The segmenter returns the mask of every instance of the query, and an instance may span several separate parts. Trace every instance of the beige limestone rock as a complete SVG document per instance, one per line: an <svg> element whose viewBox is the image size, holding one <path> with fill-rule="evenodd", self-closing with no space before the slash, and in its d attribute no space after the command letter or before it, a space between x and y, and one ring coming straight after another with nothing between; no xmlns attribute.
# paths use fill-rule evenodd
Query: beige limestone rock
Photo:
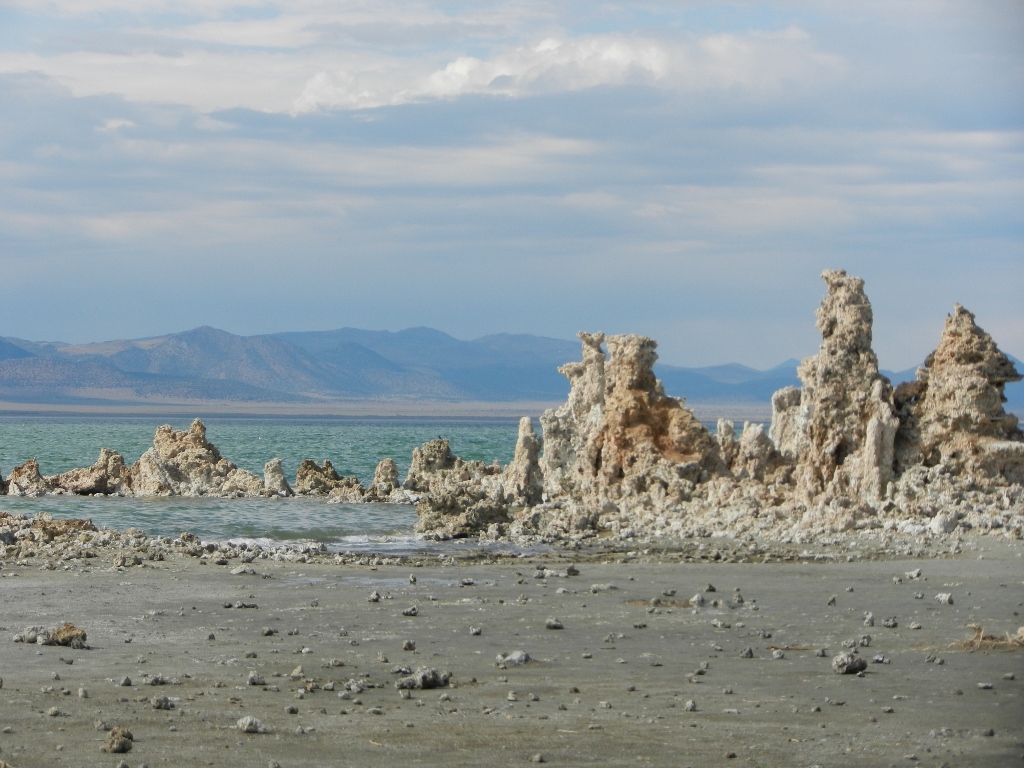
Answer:
<svg viewBox="0 0 1024 768"><path fill-rule="evenodd" d="M901 384L894 395L901 421L896 443L897 466L902 471L919 464L929 467L943 465L954 475L979 474L988 478L1000 477L1015 483L1024 483L1024 438L1015 415L1006 413L1003 407L1005 384L1022 379L1011 360L1000 351L990 335L976 324L974 315L958 304L948 317L938 346L918 371L916 381Z"/></svg>
<svg viewBox="0 0 1024 768"><path fill-rule="evenodd" d="M146 451L128 470L129 484L135 496L257 496L264 495L264 484L261 478L223 458L215 446L206 440L206 428L200 420L196 418L188 430L178 431L167 425L161 426L156 430L153 447Z"/></svg>
<svg viewBox="0 0 1024 768"><path fill-rule="evenodd" d="M365 500L366 492L365 488L361 485L356 477L352 476L342 478L342 481L333 488L328 495L329 501L340 503L359 503Z"/></svg>
<svg viewBox="0 0 1024 768"><path fill-rule="evenodd" d="M41 475L38 462L34 459L30 459L23 464L13 469L7 479L7 495L16 496L36 497L45 495L53 490L52 484Z"/></svg>
<svg viewBox="0 0 1024 768"><path fill-rule="evenodd" d="M366 493L356 477L343 477L338 474L330 461L325 459L322 466L311 460L307 459L302 461L297 471L296 477L295 492L300 495L315 496L327 496L332 500L340 502L357 502L362 500Z"/></svg>
<svg viewBox="0 0 1024 768"><path fill-rule="evenodd" d="M273 496L284 497L293 496L294 494L286 479L281 460L277 457L267 462L264 467L264 480L263 478L264 492L268 495Z"/></svg>
<svg viewBox="0 0 1024 768"><path fill-rule="evenodd" d="M133 734L127 728L121 727L114 727L108 733L106 738L100 748L102 752L118 754L122 754L131 751L133 744Z"/></svg>
<svg viewBox="0 0 1024 768"><path fill-rule="evenodd" d="M556 410L547 411L540 419L544 430L544 454L540 463L544 478L544 491L549 500L565 498L581 509L569 510L570 528L592 520L596 511L611 527L631 525L638 515L657 514L671 508L680 512L698 483L725 470L716 442L681 400L667 396L653 373L656 343L650 338L628 335L607 337L609 358L606 362L601 346L605 335L580 333L584 360L558 369L570 379L571 388L568 403ZM555 517L566 518L564 511Z"/></svg>
<svg viewBox="0 0 1024 768"><path fill-rule="evenodd" d="M771 433L779 451L797 462L795 477L800 494L809 501L824 495L868 501L880 500L893 477L894 443L899 422L892 404L892 386L878 371L877 358L871 346L873 313L861 278L850 277L843 270L827 270L821 275L829 289L817 313L817 324L823 338L818 355L805 360L797 371L802 384L798 401L792 389L781 390L773 399L773 421Z"/></svg>
<svg viewBox="0 0 1024 768"><path fill-rule="evenodd" d="M504 526L509 523L509 502L505 490L503 473L498 462L488 465L480 461L466 461L452 454L448 439L440 438L428 442L413 451L411 466L403 489L421 493L416 509L417 515L416 530L431 539L446 539L463 537L484 532L492 526L498 526L500 536L504 534Z"/></svg>
<svg viewBox="0 0 1024 768"><path fill-rule="evenodd" d="M64 622L61 626L50 629L50 642L55 645L67 646L77 649L82 649L86 647L87 634L86 631L68 622Z"/></svg>
<svg viewBox="0 0 1024 768"><path fill-rule="evenodd" d="M389 500L394 492L400 488L400 484L398 480L398 470L394 459L389 457L380 461L375 469L374 477L368 493L368 498L377 501L384 501Z"/></svg>
<svg viewBox="0 0 1024 768"><path fill-rule="evenodd" d="M106 494L123 494L129 490L129 474L123 458L120 454L107 448L102 448L95 464L91 467L73 470L46 478L52 489L60 489L67 493L79 495Z"/></svg>
<svg viewBox="0 0 1024 768"><path fill-rule="evenodd" d="M520 507L534 506L541 501L543 490L543 479L539 464L541 441L537 438L531 417L524 417L519 421L518 435L513 460L505 469L503 475L504 490L508 496L507 500L510 505Z"/></svg>
<svg viewBox="0 0 1024 768"><path fill-rule="evenodd" d="M314 460L304 459L297 470L294 490L297 495L326 495L343 480L330 461L325 459L322 466L318 465Z"/></svg>
<svg viewBox="0 0 1024 768"><path fill-rule="evenodd" d="M430 476L440 471L449 470L455 467L456 458L451 452L449 440L442 438L426 442L419 448L413 449L411 464L402 488L412 491L427 491L430 483Z"/></svg>

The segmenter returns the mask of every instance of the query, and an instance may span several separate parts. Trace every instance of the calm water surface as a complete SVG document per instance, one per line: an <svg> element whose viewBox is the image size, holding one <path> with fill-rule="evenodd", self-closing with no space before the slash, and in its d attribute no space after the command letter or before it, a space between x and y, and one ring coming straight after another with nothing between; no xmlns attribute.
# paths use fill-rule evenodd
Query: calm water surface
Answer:
<svg viewBox="0 0 1024 768"><path fill-rule="evenodd" d="M412 506L381 504L328 504L321 499L93 498L61 496L35 499L0 497L0 509L30 515L45 511L56 517L90 517L98 526L122 529L138 526L149 534L177 535L187 529L209 540L244 538L277 542L305 539L326 543L331 549L407 550L421 546L411 531L416 517ZM380 459L394 457L402 478L409 467L411 452L423 442L441 436L449 438L454 453L466 459L507 462L512 459L517 433L517 420L468 421L379 419L325 419L321 420L206 418L207 439L218 447L222 455L239 466L261 475L267 460L280 457L290 481L302 459L330 460L341 475L355 475L367 486ZM167 422L177 429L188 429L191 419L0 416L0 471L5 475L31 457L38 460L43 474L50 475L93 464L102 446L119 451L129 465L151 446L156 427Z"/></svg>

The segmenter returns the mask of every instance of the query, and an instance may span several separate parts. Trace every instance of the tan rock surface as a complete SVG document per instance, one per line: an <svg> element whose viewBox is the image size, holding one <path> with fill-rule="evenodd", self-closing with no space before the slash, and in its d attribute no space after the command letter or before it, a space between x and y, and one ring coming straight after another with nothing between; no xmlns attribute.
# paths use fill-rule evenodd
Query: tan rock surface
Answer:
<svg viewBox="0 0 1024 768"><path fill-rule="evenodd" d="M325 459L322 466L317 464L314 460L304 459L297 470L294 490L299 495L326 495L343 480L337 472L330 461Z"/></svg>
<svg viewBox="0 0 1024 768"><path fill-rule="evenodd" d="M368 500L387 501L401 487L398 478L398 470L394 459L389 457L380 461L375 469L374 477L367 494Z"/></svg>
<svg viewBox="0 0 1024 768"><path fill-rule="evenodd" d="M206 428L200 420L195 419L188 431L178 431L167 425L161 426L156 430L153 447L146 451L129 469L129 484L135 496L257 496L264 495L264 481L256 475L240 468L221 456L217 448L206 440Z"/></svg>
<svg viewBox="0 0 1024 768"><path fill-rule="evenodd" d="M821 275L829 290L817 313L817 324L823 339L818 355L804 361L797 372L802 383L799 401L787 389L773 398L774 416L771 431L780 452L795 459L798 491L810 502L822 494L859 501L880 500L893 477L894 441L899 422L892 404L892 386L878 371L877 358L872 348L872 310L861 278L851 277L843 271L827 270Z"/></svg>
<svg viewBox="0 0 1024 768"><path fill-rule="evenodd" d="M36 497L45 495L53 490L52 486L41 474L38 462L33 458L13 469L7 479L6 493L10 496L23 496Z"/></svg>
<svg viewBox="0 0 1024 768"><path fill-rule="evenodd" d="M974 314L957 304L946 322L939 345L918 371L917 380L900 385L894 397L902 421L897 440L897 465L901 470L920 464L927 466L946 465L955 474L981 474L989 478L1001 476L1014 483L1024 483L1024 438L1015 415L1006 413L1003 407L1005 385L1022 379L1011 360L1001 352L989 334L976 325Z"/></svg>
<svg viewBox="0 0 1024 768"><path fill-rule="evenodd" d="M539 464L539 459L542 443L536 435L531 417L523 417L519 423L517 441L512 462L505 467L502 480L508 503L512 506L522 507L535 505L541 501L543 490L543 478Z"/></svg>
<svg viewBox="0 0 1024 768"><path fill-rule="evenodd" d="M92 467L73 470L47 478L48 483L52 489L61 489L65 492L80 495L103 494L122 494L130 490L128 470L121 455L115 451L103 447L96 462Z"/></svg>
<svg viewBox="0 0 1024 768"><path fill-rule="evenodd" d="M293 496L294 494L286 479L281 460L277 457L267 462L264 467L264 492L268 495L273 496L284 497Z"/></svg>

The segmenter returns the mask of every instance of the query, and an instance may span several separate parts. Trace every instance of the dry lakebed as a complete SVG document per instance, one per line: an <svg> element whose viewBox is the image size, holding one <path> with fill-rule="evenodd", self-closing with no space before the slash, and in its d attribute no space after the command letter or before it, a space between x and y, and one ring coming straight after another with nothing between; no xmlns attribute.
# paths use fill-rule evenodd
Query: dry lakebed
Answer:
<svg viewBox="0 0 1024 768"><path fill-rule="evenodd" d="M1024 544L983 537L963 540L959 555L752 562L689 562L667 550L563 552L491 559L425 556L397 565L302 563L256 560L247 567L222 566L183 555L120 569L98 559L71 571L8 563L0 572L0 761L13 766L257 766L500 765L843 766L996 766L1024 764L1024 652L1013 639L1024 621ZM87 631L87 649L11 641L29 626L52 628L66 622ZM833 659L852 650L865 667L860 674L838 674ZM1006 641L970 649L971 625Z"/></svg>

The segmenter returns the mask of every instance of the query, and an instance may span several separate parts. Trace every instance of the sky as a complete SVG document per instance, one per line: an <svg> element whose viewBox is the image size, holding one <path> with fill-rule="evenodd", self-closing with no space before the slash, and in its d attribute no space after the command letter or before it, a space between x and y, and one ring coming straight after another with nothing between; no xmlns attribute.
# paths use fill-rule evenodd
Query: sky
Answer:
<svg viewBox="0 0 1024 768"><path fill-rule="evenodd" d="M425 324L464 339L504 332L571 338L579 330L645 334L658 340L662 362L692 367L738 361L761 369L814 353L820 341L813 316L824 292L820 271L836 267L864 277L875 315L874 342L883 367L899 370L918 364L935 345L954 302L967 306L1007 353L1024 355L1024 2L893 0L773 2L314 0L0 0L0 336L79 342L154 336L208 324L240 335L352 327L395 330Z"/></svg>

